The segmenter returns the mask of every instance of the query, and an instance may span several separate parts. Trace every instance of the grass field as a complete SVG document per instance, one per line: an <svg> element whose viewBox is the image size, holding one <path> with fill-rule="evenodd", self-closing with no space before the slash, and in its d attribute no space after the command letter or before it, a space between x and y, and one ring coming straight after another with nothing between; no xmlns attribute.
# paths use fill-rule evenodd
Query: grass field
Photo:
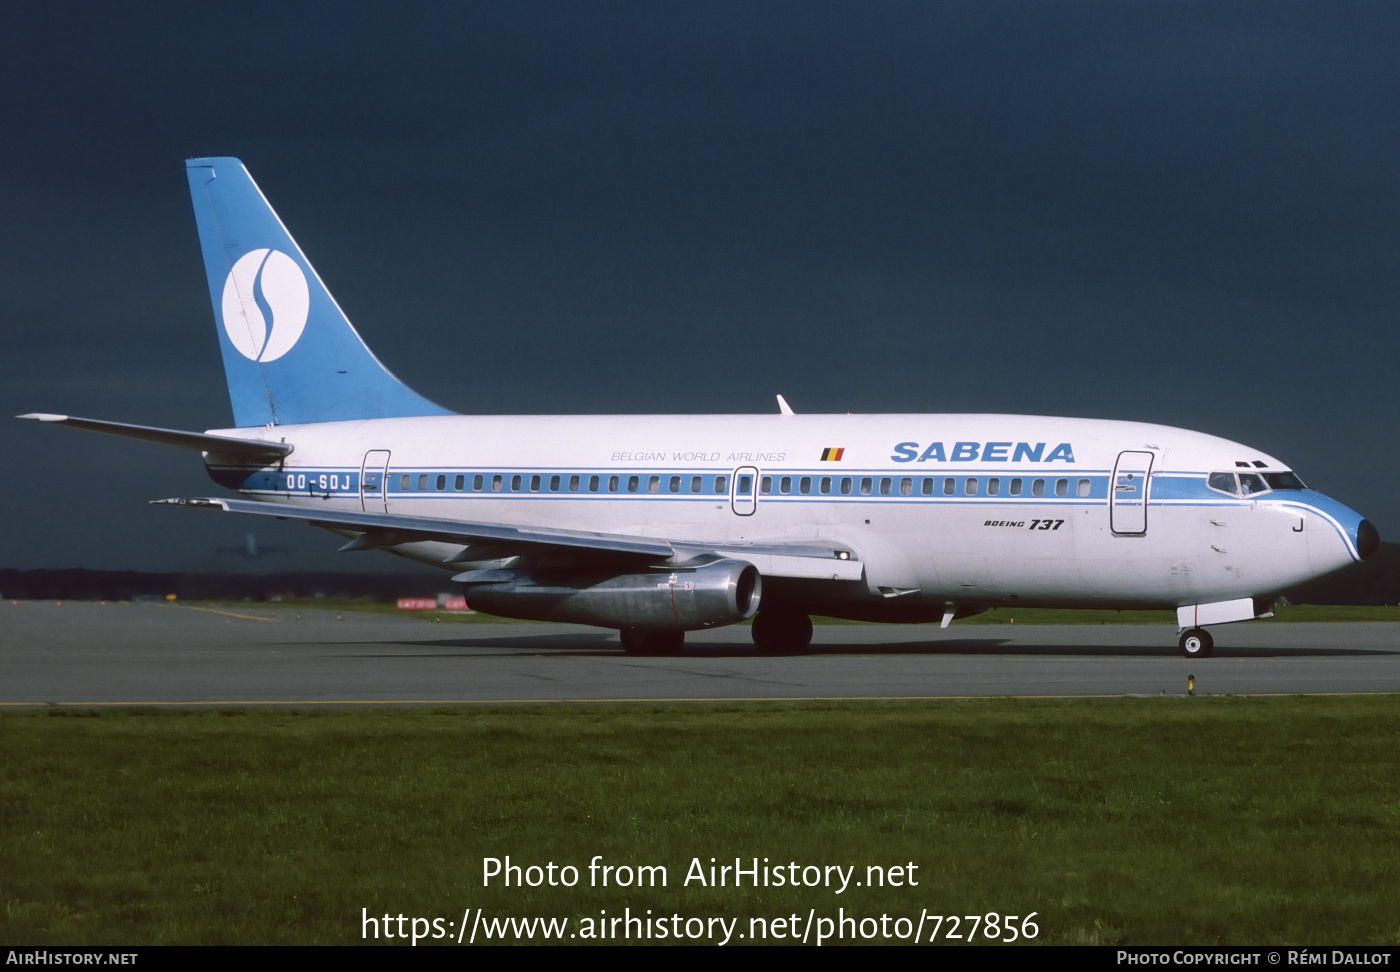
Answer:
<svg viewBox="0 0 1400 972"><path fill-rule="evenodd" d="M1396 763L1400 716L1394 696L1338 698L1194 698L1065 702L1007 701L926 704L555 707L504 710L88 712L55 709L0 714L0 939L13 943L343 943L360 941L362 912L460 921L464 907L504 915L582 918L644 912L730 919L816 913L919 918L920 914L1037 914L1038 941L1052 943L1388 943L1400 938L1400 794ZM682 886L691 858L737 858L804 865L917 865L918 887L817 889ZM482 888L482 858L509 856L515 864L573 864L583 874L576 888ZM611 865L666 865L666 888L589 888L587 865L595 854Z"/></svg>

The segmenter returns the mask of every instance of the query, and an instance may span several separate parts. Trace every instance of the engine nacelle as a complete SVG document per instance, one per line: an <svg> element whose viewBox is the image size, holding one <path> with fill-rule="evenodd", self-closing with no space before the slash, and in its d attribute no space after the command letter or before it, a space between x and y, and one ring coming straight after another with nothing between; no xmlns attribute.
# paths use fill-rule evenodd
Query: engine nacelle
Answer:
<svg viewBox="0 0 1400 972"><path fill-rule="evenodd" d="M507 570L472 571L455 578L467 585L467 601L473 609L506 617L658 631L686 631L731 624L752 618L759 608L762 581L757 567L742 561L725 559L694 567L684 567L634 574L603 572Z"/></svg>

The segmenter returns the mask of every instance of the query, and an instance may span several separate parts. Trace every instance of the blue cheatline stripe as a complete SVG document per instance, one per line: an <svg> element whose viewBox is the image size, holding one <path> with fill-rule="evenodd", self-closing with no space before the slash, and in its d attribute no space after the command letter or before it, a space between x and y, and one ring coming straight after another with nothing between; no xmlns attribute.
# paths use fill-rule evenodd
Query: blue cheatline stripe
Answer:
<svg viewBox="0 0 1400 972"><path fill-rule="evenodd" d="M705 497L729 496L733 472L617 472L599 471L553 472L434 466L392 470L383 484L388 494L403 497L431 494L630 495L634 496ZM757 495L775 500L821 497L846 500L864 499L894 501L902 498L922 501L953 500L984 497L1010 501L1027 500L1106 499L1108 482L1103 473L1053 477L978 476L966 475L939 477L836 477L805 475L800 472L760 476ZM222 484L249 492L359 493L360 470L356 467L305 467L281 471L265 469L250 473L235 467L211 467L210 474ZM1060 481L1072 492L1057 496L1053 490ZM1037 497L1032 491L1038 481L1049 491ZM1014 495L1010 488L1016 479L1022 482L1022 492ZM1090 490L1081 496L1077 485L1087 479ZM993 479L1000 485L998 494L987 492ZM966 482L974 480L976 493L966 494ZM700 490L693 492L690 481L699 476ZM953 481L955 492L945 492L945 481ZM490 488L498 476L503 487L497 491ZM577 476L578 489L569 489L568 482ZM625 488L635 478L639 487L634 491ZM595 476L599 481L597 490L587 487ZM911 492L902 492L903 481L908 479ZM801 492L802 480L808 480L809 492ZM614 478L619 482L616 491L607 487ZM870 491L862 491L862 480L869 480ZM509 485L518 477L521 485L517 490ZM540 482L535 490L528 485L537 477ZM828 492L820 491L823 480L828 481ZM715 490L718 479L724 479L723 489ZM788 481L789 491L782 492L782 482ZM418 484L420 477L428 480L422 489ZM651 490L651 480L657 480L657 490ZM436 486L440 477L444 481L442 490ZM557 477L558 489L549 487ZM672 480L680 481L673 492ZM769 491L761 489L765 480Z"/></svg>
<svg viewBox="0 0 1400 972"><path fill-rule="evenodd" d="M388 494L405 498L424 495L647 496L678 498L711 498L729 495L733 470L625 471L595 467L536 467L527 470L477 466L425 466L394 469L384 478ZM1063 475L979 475L963 472L933 476L826 476L807 469L760 474L757 494L761 499L791 501L813 498L848 501L880 501L961 502L973 499L990 499L1000 502L1107 500L1110 476L1104 471L1086 471ZM1291 496L1307 497L1301 505L1336 521L1361 519L1353 511L1315 491L1271 491L1240 498L1211 489L1199 478L1157 474L1152 479L1150 505L1192 505L1232 507L1264 500L1276 505ZM243 492L301 492L359 494L361 470L358 466L310 466L279 471L268 468L249 473L244 467L209 467L210 475ZM1063 480L1070 492L1064 496L1054 495L1054 484ZM1036 480L1044 483L1046 492L1036 497L1031 491ZM994 496L987 491L991 479L998 479L1000 492ZM1080 496L1078 482L1088 479L1091 492ZM976 493L968 495L964 486L969 479L976 480ZM579 488L571 491L566 484L573 475L580 478ZM503 488L495 492L489 487L494 477L501 477ZM640 482L636 492L626 490L627 481L634 477ZM701 491L692 493L690 479L701 477ZM1020 495L1010 493L1011 481L1020 479ZM595 476L600 480L598 490L588 490L588 481ZM429 477L427 489L416 488L419 476ZM871 492L861 492L861 479L870 479ZM680 490L672 493L669 480L680 478ZM518 475L522 488L513 491L508 484ZM910 480L912 493L899 491L904 479ZM654 476L660 483L655 493L647 487ZM724 490L715 492L715 480L724 477ZM810 480L808 493L799 492L803 478ZM830 481L830 492L819 491L822 479ZM617 491L606 488L613 477L620 483ZM533 477L541 480L538 490L528 488ZM560 487L551 491L549 481L558 476ZM850 480L850 492L840 492L843 480ZM783 479L789 480L789 492L779 492ZM949 479L955 484L953 493L943 491ZM889 481L890 492L880 492L881 482ZM436 489L437 477L445 478L444 489ZM482 489L474 488L475 477L483 478ZM402 489L402 477L409 477L410 487ZM769 480L769 491L762 492L762 481ZM456 489L456 478L463 478L463 488ZM926 481L933 492L923 492Z"/></svg>

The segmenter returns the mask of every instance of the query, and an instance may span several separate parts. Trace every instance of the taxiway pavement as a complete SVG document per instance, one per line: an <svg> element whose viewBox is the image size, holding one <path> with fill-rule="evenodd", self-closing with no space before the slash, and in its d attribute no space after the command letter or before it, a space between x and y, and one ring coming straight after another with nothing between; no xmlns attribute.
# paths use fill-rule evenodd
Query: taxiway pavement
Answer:
<svg viewBox="0 0 1400 972"><path fill-rule="evenodd" d="M817 625L811 650L795 655L759 655L743 625L690 634L680 655L641 658L622 653L617 632L583 626L512 623L434 623L423 617L298 609L125 603L0 601L0 704L333 704L573 701L952 698L1011 696L1067 697L1183 694L1191 674L1198 694L1400 693L1400 623L1315 624L1305 623L1246 624L1217 628L1215 656L1189 660L1178 655L1172 626L1055 626Z"/></svg>

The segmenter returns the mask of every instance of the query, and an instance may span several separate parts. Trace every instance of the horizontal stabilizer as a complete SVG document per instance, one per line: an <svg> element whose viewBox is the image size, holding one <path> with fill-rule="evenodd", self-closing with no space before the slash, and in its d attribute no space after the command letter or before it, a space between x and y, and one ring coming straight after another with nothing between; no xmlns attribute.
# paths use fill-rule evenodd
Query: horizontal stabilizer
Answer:
<svg viewBox="0 0 1400 972"><path fill-rule="evenodd" d="M107 434L148 441L179 448L242 458L275 461L292 453L294 447L288 443L251 440L177 430L45 413L26 413L17 418L57 424Z"/></svg>

